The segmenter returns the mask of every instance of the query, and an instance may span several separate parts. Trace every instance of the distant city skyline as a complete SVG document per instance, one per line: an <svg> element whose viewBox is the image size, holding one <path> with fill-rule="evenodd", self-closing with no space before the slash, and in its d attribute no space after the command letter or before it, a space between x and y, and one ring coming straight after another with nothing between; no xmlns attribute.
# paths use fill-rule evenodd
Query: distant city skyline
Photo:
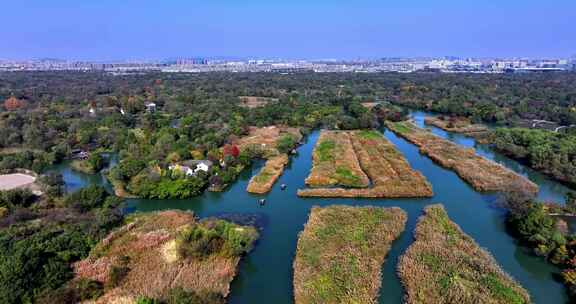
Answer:
<svg viewBox="0 0 576 304"><path fill-rule="evenodd" d="M236 1L229 0L197 1L174 0L165 2L128 0L122 1L22 0L3 3L3 25L0 29L0 59L25 60L45 57L74 60L158 60L169 58L197 56L202 57L280 58L291 59L342 59L396 57L440 57L444 56L518 58L568 58L576 55L576 28L573 24L576 10L576 2L572 0L550 0L545 2L532 0L485 1L425 0L391 1L361 0L354 1L328 0L307 1L297 0L279 2L258 0Z"/></svg>

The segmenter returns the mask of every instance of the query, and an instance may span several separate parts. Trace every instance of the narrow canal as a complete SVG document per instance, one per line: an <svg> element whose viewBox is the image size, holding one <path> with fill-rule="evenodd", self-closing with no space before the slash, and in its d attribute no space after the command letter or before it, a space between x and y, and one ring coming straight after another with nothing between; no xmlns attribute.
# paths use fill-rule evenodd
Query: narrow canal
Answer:
<svg viewBox="0 0 576 304"><path fill-rule="evenodd" d="M251 176L259 170L261 163L241 175L239 180L223 193L207 193L194 199L184 200L150 200L136 199L128 200L129 210L142 212L169 209L193 210L200 217L239 213L254 216L262 226L261 237L253 251L241 262L239 272L232 284L229 303L292 303L292 265L298 234L307 220L309 210L314 205L346 204L353 205L397 206L405 210L409 216L405 232L393 245L382 271L383 284L379 303L401 303L403 294L402 287L396 275L396 265L399 257L412 242L412 233L417 220L425 206L432 203L443 203L450 217L481 245L492 253L500 265L529 291L535 303L567 303L567 298L562 284L554 279L557 269L518 245L505 231L503 212L494 207L495 196L479 194L452 172L438 166L425 156L420 155L416 147L386 130L382 130L384 136L394 143L414 168L422 172L432 184L435 194L432 199L303 199L296 196L297 189L302 187L311 167L312 150L320 132L316 131L307 137L306 143L298 149L299 154L293 157L289 166L269 194L263 196L249 195L245 190ZM495 153L485 146L477 146L473 139L433 129L436 134L467 146L476 146L480 154L495 160L525 175L541 186L540 198L561 201L567 188L514 161ZM87 176L73 171L65 164L56 168L64 175L68 190L73 190L91 183L107 184L101 176ZM424 113L415 111L413 118L422 126ZM267 204L259 207L257 200L266 196ZM288 184L287 190L281 190L279 184Z"/></svg>

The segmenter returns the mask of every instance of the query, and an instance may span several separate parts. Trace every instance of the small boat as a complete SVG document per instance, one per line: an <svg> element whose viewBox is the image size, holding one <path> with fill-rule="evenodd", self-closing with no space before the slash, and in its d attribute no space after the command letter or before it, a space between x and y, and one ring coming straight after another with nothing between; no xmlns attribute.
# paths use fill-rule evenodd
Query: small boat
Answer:
<svg viewBox="0 0 576 304"><path fill-rule="evenodd" d="M260 199L259 202L260 206L262 206L266 204L266 200L264 199Z"/></svg>
<svg viewBox="0 0 576 304"><path fill-rule="evenodd" d="M286 184L282 184L281 186L281 190L284 190L288 187L287 186Z"/></svg>

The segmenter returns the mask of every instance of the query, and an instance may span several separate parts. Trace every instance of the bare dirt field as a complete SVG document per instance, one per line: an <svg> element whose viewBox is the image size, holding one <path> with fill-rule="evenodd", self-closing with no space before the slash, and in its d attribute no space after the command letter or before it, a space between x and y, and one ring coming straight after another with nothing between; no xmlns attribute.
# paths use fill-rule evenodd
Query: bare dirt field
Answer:
<svg viewBox="0 0 576 304"><path fill-rule="evenodd" d="M18 173L13 174L0 175L0 190L13 190L11 189L26 187L31 185L35 182L36 178L34 176Z"/></svg>

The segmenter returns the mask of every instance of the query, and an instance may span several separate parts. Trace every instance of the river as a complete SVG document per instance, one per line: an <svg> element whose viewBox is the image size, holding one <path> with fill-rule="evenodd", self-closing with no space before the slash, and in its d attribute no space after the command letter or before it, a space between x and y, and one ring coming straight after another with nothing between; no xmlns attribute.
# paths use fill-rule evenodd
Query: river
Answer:
<svg viewBox="0 0 576 304"><path fill-rule="evenodd" d="M307 220L310 208L315 205L323 206L333 204L360 205L372 205L386 207L397 206L405 210L408 215L406 230L393 244L387 260L382 269L382 285L380 303L402 303L403 289L396 275L396 266L399 257L411 243L416 222L425 206L434 203L442 203L453 220L482 246L491 252L500 265L529 291L534 303L566 303L568 299L563 286L557 279L558 269L530 253L528 249L518 246L516 242L505 230L503 211L494 207L495 196L479 194L452 172L440 167L424 156L420 155L416 147L383 128L382 133L402 152L413 167L423 173L432 184L435 196L428 199L334 199L300 198L296 196L297 189L302 187L311 167L312 150L320 132L315 131L310 134L270 193L262 196L249 194L245 190L251 176L257 173L261 166L261 162L242 173L238 180L227 191L220 193L206 193L196 198L185 200L156 200L130 199L127 203L129 211L152 211L168 209L192 210L200 217L215 216L229 214L248 214L257 217L262 227L261 236L253 251L241 261L237 277L233 280L228 303L293 303L292 288L292 264L298 236ZM432 128L433 133L463 145L477 148L479 154L499 162L512 169L527 176L540 186L539 199L561 201L568 188L524 166L493 151L487 146L477 145L472 138L445 132L437 128ZM109 189L109 185L101 175L90 176L72 171L66 163L54 168L63 174L68 190L74 190L91 183L104 184ZM423 117L430 114L413 111L412 116L419 125L423 127ZM267 200L266 205L260 206L257 201L264 196ZM279 189L283 183L288 186L286 190Z"/></svg>

